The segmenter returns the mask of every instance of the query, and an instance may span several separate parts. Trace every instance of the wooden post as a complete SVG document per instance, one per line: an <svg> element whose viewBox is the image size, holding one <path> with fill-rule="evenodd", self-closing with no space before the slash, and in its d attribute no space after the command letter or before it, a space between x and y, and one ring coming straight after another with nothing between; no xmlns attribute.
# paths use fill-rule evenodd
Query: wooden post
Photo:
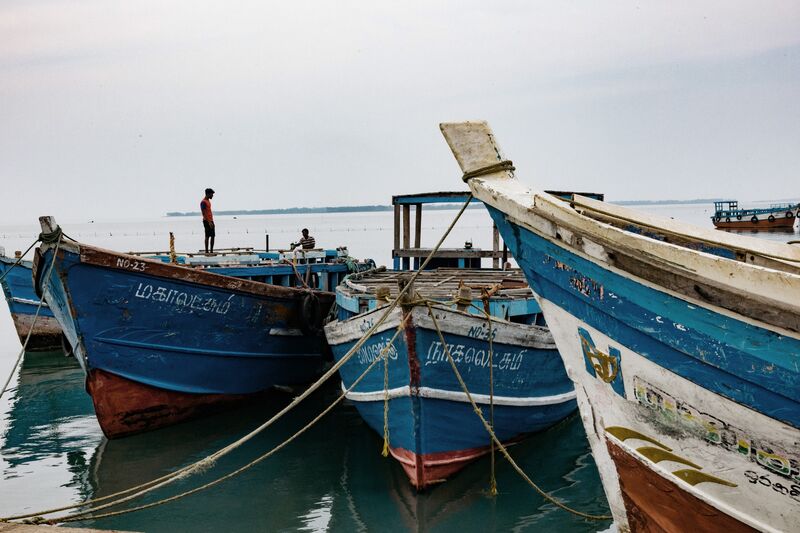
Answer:
<svg viewBox="0 0 800 533"><path fill-rule="evenodd" d="M407 250L410 246L410 205L406 203L403 207L403 248Z"/></svg>
<svg viewBox="0 0 800 533"><path fill-rule="evenodd" d="M400 247L400 205L395 203L394 208L394 251L397 251Z"/></svg>
<svg viewBox="0 0 800 533"><path fill-rule="evenodd" d="M403 204L403 249L407 251L410 247L410 204ZM403 267L406 271L410 269L410 258L407 257L403 259Z"/></svg>
<svg viewBox="0 0 800 533"><path fill-rule="evenodd" d="M415 218L415 231L414 248L421 248L421 234L422 212L422 204L415 204L416 217Z"/></svg>
<svg viewBox="0 0 800 533"><path fill-rule="evenodd" d="M493 224L493 253L492 264L494 269L499 268L499 259L498 255L499 251L499 239L500 241L499 231L496 225L497 224Z"/></svg>

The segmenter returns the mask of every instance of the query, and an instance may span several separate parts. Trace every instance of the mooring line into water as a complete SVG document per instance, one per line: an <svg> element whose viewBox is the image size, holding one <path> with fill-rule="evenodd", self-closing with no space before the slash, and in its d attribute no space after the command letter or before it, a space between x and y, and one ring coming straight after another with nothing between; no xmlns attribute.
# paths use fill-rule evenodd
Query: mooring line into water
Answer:
<svg viewBox="0 0 800 533"><path fill-rule="evenodd" d="M511 465L523 479L545 499L560 508L577 516L592 520L609 520L613 518L611 515L596 515L579 511L568 506L557 499L539 487L522 469L513 459L505 447L500 441L478 407L467 387L458 369L447 345L431 307L428 305L429 311L433 323L455 375L467 398L472 406L473 410L479 418L492 440Z"/></svg>
<svg viewBox="0 0 800 533"><path fill-rule="evenodd" d="M124 499L68 516L41 521L44 524L54 524L98 519L122 515L166 504L196 493L203 491L238 475L278 452L312 427L346 397L376 365L379 361L383 360L385 365L388 360L388 353L394 342L402 331L410 315L406 315L401 321L395 333L379 354L353 383L346 389L325 409L301 429L269 451L236 470L198 487L160 500L132 508L95 515L90 514L98 510L118 505L129 499Z"/></svg>
<svg viewBox="0 0 800 533"><path fill-rule="evenodd" d="M253 431L205 458L156 479L104 497L86 500L82 502L48 510L0 518L1 522L30 518L82 507L128 494L132 495L100 507L105 508L134 499L213 465L216 460L239 447L272 425L315 391L339 370L363 345L383 323L398 304L401 298L413 284L413 282L424 269L439 249L473 198L471 192L459 211L440 239L421 265L413 274L408 283L403 287L378 320L356 343L342 358L287 406Z"/></svg>
<svg viewBox="0 0 800 533"><path fill-rule="evenodd" d="M0 398L3 396L17 369L25 352L44 303L44 296L43 298L44 289L42 289L42 294L25 340L22 347L6 380L0 392ZM49 284L50 277L61 242L62 233L59 233L54 254L49 266L44 284ZM37 239L19 259L0 279L1 282L6 274L14 267L20 264L21 260L40 239Z"/></svg>
<svg viewBox="0 0 800 533"><path fill-rule="evenodd" d="M25 256L39 241L38 237L15 262L0 276L0 282L17 266L22 262Z"/></svg>

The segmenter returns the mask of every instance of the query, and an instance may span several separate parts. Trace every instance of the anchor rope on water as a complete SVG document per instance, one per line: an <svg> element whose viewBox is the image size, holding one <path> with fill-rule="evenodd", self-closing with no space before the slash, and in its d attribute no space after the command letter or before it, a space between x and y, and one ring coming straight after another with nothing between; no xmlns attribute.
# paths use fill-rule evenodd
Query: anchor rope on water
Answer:
<svg viewBox="0 0 800 533"><path fill-rule="evenodd" d="M25 340L21 349L3 386L0 390L0 398L5 393L23 357L33 333L37 321L44 303L44 296L39 298L39 302ZM61 242L61 233L59 233L57 238L55 250L46 275L45 282L45 287L49 283L50 277ZM24 256L38 241L37 239L11 268L19 264Z"/></svg>
<svg viewBox="0 0 800 533"><path fill-rule="evenodd" d="M470 193L455 217L417 271L412 276L407 285L402 288L396 299L391 302L381 316L348 351L342 358L289 404L260 426L239 439L204 458L163 476L113 494L47 510L0 518L0 522L36 517L66 510L78 508L108 500L121 496L130 495L108 504L104 504L104 508L131 500L212 466L216 460L241 446L275 423L315 391L331 377L353 356L384 322L418 276L425 268L438 251L474 197Z"/></svg>
<svg viewBox="0 0 800 533"><path fill-rule="evenodd" d="M238 469L198 487L157 501L131 508L95 515L90 514L100 509L118 505L123 501L115 502L68 516L39 521L39 523L52 525L54 524L98 519L126 514L166 504L205 490L236 476L254 466L278 452L312 427L346 397L376 365L379 360L388 358L389 350L400 333L407 317L404 317L397 331L380 353L368 366L356 380L348 387L325 409L302 428L267 452Z"/></svg>
<svg viewBox="0 0 800 533"><path fill-rule="evenodd" d="M563 503L539 487L524 471L513 459L496 435L472 396L461 375L446 343L441 330L430 305L428 305L430 315L449 362L459 383L474 411L495 444L517 473L546 500L558 507L577 516L592 520L607 520L612 519L612 515L597 515L583 512L572 508Z"/></svg>

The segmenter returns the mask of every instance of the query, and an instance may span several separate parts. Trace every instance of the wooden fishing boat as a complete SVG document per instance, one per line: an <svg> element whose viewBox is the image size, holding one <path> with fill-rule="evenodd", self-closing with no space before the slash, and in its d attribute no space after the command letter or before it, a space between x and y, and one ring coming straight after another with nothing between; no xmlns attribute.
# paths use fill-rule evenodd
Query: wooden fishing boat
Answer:
<svg viewBox="0 0 800 533"><path fill-rule="evenodd" d="M796 219L800 214L800 204L774 204L767 208L749 209L741 209L738 205L738 201L732 200L714 202L715 211L711 218L715 227L722 229L757 230L768 229L792 229Z"/></svg>
<svg viewBox="0 0 800 533"><path fill-rule="evenodd" d="M483 200L536 294L571 378L575 381L581 415L617 526L622 531L797 531L800 500L800 248L785 244L707 230L575 196L568 202L531 189L517 180L486 122L442 124L441 128L475 196Z"/></svg>
<svg viewBox="0 0 800 533"><path fill-rule="evenodd" d="M45 297L86 374L87 389L94 402L97 418L105 434L111 438L141 432L172 424L265 391L273 387L305 383L316 377L326 363L326 343L320 326L335 297L332 292L301 287L299 272L286 271L287 264L275 265L276 272L260 264L231 276L221 275L208 268L197 268L96 248L63 237L51 217L40 218L46 242L36 250L33 272L37 293ZM307 265L324 283L333 284L351 270L346 263ZM297 286L276 285L254 280L285 276ZM245 269L246 265L228 265L228 269Z"/></svg>
<svg viewBox="0 0 800 533"><path fill-rule="evenodd" d="M421 272L414 285L412 297L402 306L396 307L377 331L340 370L343 387L348 388L378 356L400 326L403 330L390 349L387 369L380 363L347 395L369 426L382 436L388 423L389 452L400 463L413 485L420 489L442 481L472 461L489 452L490 437L472 407L451 366L445 350L445 343L473 399L487 412L493 410L494 430L501 440L509 442L551 426L576 410L575 393L547 328L536 324L540 311L521 271L439 269ZM337 290L338 319L325 326L327 339L338 361L382 315L387 299L395 298L409 273L394 271L380 271L351 276ZM430 309L421 300L432 302Z"/></svg>
<svg viewBox="0 0 800 533"><path fill-rule="evenodd" d="M62 348L62 335L61 328L53 314L45 302L42 306L34 323L34 317L40 305L40 300L35 294L31 277L32 261L22 260L18 265L12 266L17 262L17 258L6 257L4 249L0 246L0 276L7 272L6 276L0 283L20 342L24 344L30 332L30 338L27 345L27 351L47 351Z"/></svg>

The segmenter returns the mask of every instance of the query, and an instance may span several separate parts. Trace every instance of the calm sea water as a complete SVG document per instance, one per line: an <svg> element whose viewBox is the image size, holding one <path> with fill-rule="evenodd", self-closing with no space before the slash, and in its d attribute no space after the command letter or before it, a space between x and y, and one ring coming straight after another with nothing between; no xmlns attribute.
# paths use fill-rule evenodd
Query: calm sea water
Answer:
<svg viewBox="0 0 800 533"><path fill-rule="evenodd" d="M596 531L608 528L610 523L587 522L548 505L502 460L497 460L498 497L488 497L489 459L476 462L446 483L417 495L396 462L379 456L383 441L364 425L353 406L345 403L287 448L231 481L171 504L115 518L75 523L84 527L145 531L539 531ZM157 477L203 457L252 430L286 404L291 397L279 394L255 405L151 433L113 441L104 439L94 417L91 401L84 390L82 373L74 360L57 353L27 353L0 406L0 515L37 510L109 494ZM297 239L301 228L308 227L321 247L347 245L353 256L374 258L378 263L389 264L393 238L391 212L321 215L219 217L217 247L251 246L263 249L267 232L273 249ZM510 452L535 481L573 507L592 513L606 513L606 502L579 418L575 416L513 447ZM60 222L68 234L81 241L118 250L166 250L169 230L175 233L178 250L193 251L202 246L202 226L197 218L165 218L154 220ZM153 501L202 484L243 465L287 438L336 398L339 384L331 382L281 422L222 460L214 468L149 495L143 502ZM459 246L469 239L477 247L491 248L490 222L484 210L468 210L445 245ZM6 306L0 306L0 378L6 378L20 349ZM709 226L710 208L701 205L642 206L648 212ZM34 219L28 224L0 227L0 244L10 253L25 248L39 232ZM432 246L453 217L455 211L425 211L423 245ZM799 237L794 233L758 234L758 238L788 241Z"/></svg>

